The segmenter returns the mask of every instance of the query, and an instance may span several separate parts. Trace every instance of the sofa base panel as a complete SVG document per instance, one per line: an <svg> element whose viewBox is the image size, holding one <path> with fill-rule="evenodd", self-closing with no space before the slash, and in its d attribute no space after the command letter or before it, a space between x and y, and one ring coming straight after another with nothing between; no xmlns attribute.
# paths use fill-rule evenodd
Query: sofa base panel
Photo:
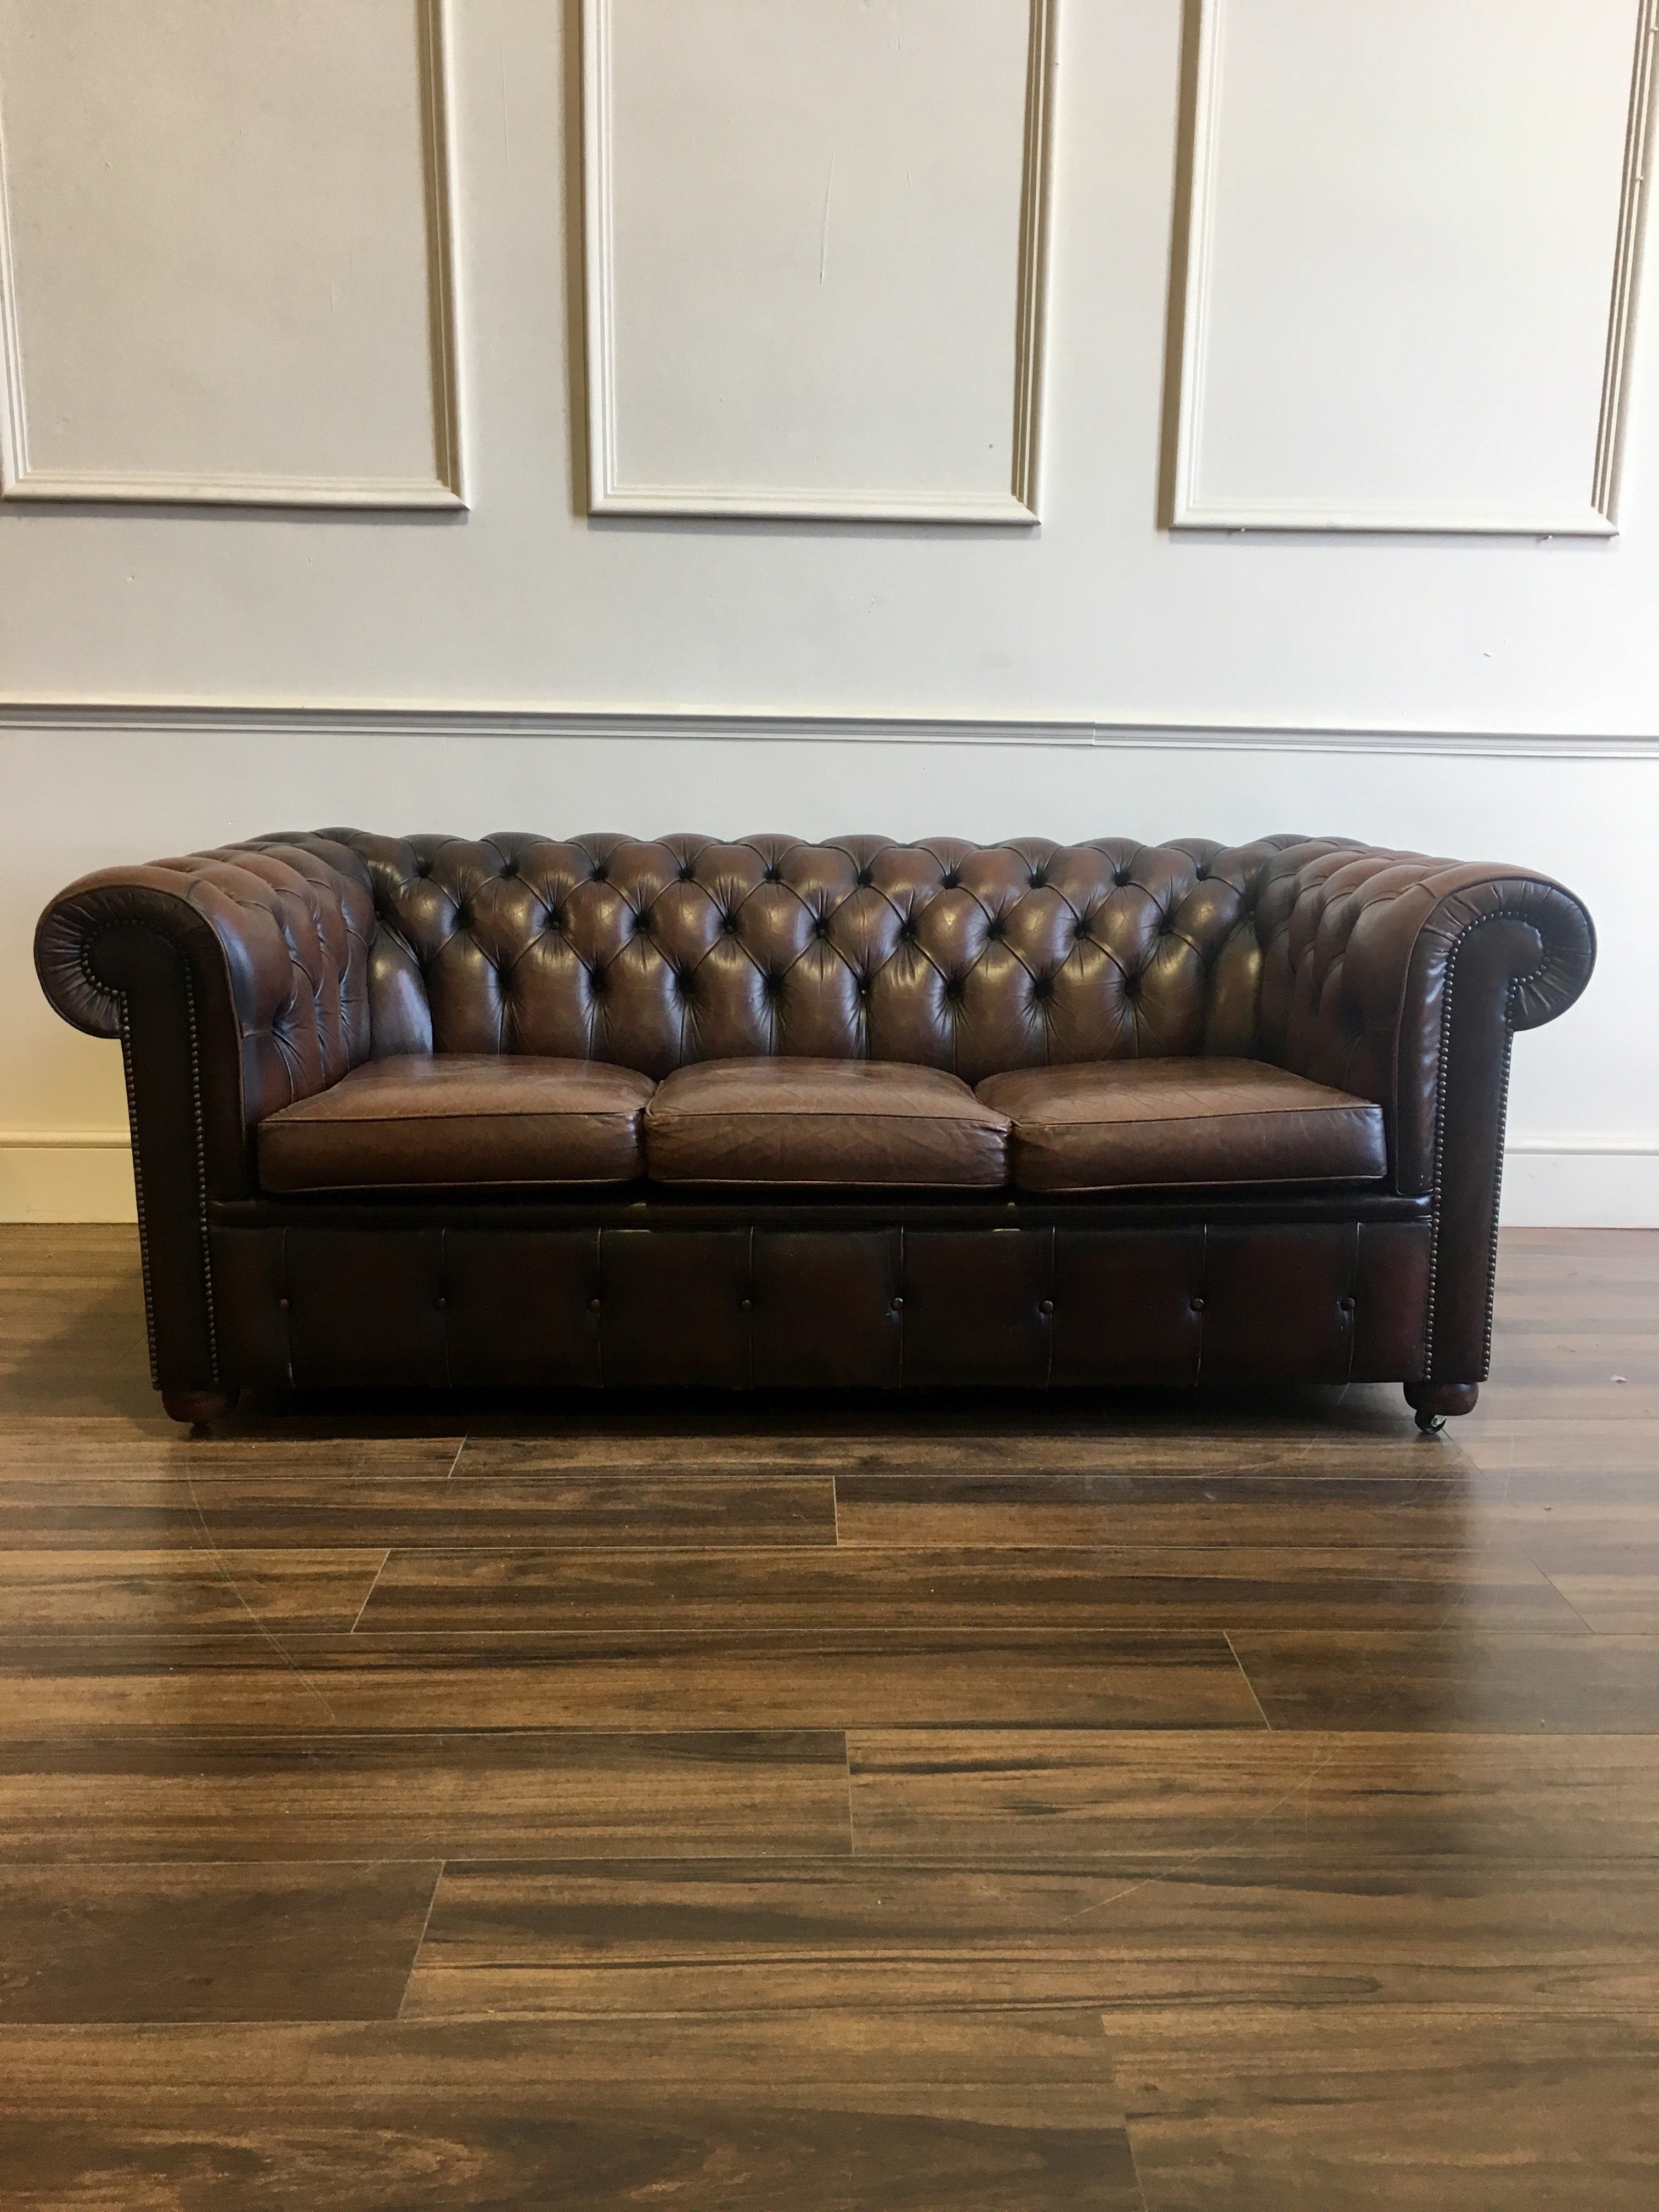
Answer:
<svg viewBox="0 0 1659 2212"><path fill-rule="evenodd" d="M728 1220L725 1226L349 1228L313 1223L214 1228L211 1241L220 1376L224 1385L273 1389L327 1388L928 1388L1407 1382L1421 1376L1431 1237L1426 1218L1250 1224L1188 1221L1158 1226L772 1227Z"/></svg>

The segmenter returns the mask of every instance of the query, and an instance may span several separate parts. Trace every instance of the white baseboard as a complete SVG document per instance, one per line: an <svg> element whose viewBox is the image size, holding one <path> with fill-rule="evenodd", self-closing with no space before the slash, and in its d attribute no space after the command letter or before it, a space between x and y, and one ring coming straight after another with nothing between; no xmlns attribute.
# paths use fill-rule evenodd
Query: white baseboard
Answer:
<svg viewBox="0 0 1659 2212"><path fill-rule="evenodd" d="M1501 1217L1507 1226L1659 1228L1659 1139L1522 1135L1512 1140L1506 1155ZM124 1130L76 1132L0 1132L0 1222L132 1222L136 1217L128 1137Z"/></svg>
<svg viewBox="0 0 1659 2212"><path fill-rule="evenodd" d="M137 1218L129 1137L125 1129L66 1132L0 1132L0 1222L76 1223L133 1222Z"/></svg>
<svg viewBox="0 0 1659 2212"><path fill-rule="evenodd" d="M1504 1225L1537 1227L1659 1228L1659 1140L1595 1137L1522 1137L1513 1139L1506 1149L1501 1212Z"/></svg>

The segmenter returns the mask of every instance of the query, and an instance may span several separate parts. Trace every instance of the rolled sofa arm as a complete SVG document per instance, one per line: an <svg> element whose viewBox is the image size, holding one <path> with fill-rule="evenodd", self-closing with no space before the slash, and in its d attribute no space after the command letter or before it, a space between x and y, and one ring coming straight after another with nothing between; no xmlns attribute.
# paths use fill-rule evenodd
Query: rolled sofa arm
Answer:
<svg viewBox="0 0 1659 2212"><path fill-rule="evenodd" d="M1588 983L1596 955L1594 927L1583 902L1554 880L1528 872L1320 842L1288 848L1276 863L1256 908L1263 952L1260 1024L1263 1050L1289 1069L1376 1100L1385 1109L1395 1187L1432 1200L1433 1243L1426 1324L1426 1380L1460 1385L1483 1380L1489 1364L1497 1231L1510 1051L1514 1030L1540 1026L1571 1007Z"/></svg>
<svg viewBox="0 0 1659 2212"><path fill-rule="evenodd" d="M35 965L48 1000L77 1029L123 1042L154 1380L171 1389L209 1388L218 1380L206 1235L209 1199L246 1195L253 1187L250 1132L264 1115L327 1087L368 1054L368 949L374 916L368 890L296 847L236 848L85 876L52 901L36 927Z"/></svg>

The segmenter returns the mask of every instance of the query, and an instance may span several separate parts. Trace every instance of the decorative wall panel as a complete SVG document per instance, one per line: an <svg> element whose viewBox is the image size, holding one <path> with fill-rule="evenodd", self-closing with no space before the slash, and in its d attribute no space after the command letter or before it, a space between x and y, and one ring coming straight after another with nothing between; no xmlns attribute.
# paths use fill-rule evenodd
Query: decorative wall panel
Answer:
<svg viewBox="0 0 1659 2212"><path fill-rule="evenodd" d="M596 514L787 516L1023 524L1036 522L1053 0L585 0L584 40L589 507Z"/></svg>
<svg viewBox="0 0 1659 2212"><path fill-rule="evenodd" d="M0 347L5 373L0 489L6 499L426 508L462 504L441 0L0 0Z"/></svg>
<svg viewBox="0 0 1659 2212"><path fill-rule="evenodd" d="M1186 162L1176 278L1184 307L1170 520L1179 527L1612 534L1642 216L1654 49L1654 0L1198 0L1183 138Z"/></svg>

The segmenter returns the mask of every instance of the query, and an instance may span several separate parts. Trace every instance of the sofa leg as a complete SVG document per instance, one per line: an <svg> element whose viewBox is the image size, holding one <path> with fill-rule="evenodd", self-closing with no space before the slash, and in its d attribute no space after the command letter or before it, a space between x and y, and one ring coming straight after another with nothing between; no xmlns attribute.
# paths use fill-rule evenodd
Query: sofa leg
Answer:
<svg viewBox="0 0 1659 2212"><path fill-rule="evenodd" d="M215 1421L226 1419L235 1408L240 1395L239 1391L221 1389L189 1389L182 1390L162 1390L163 1410L170 1419L192 1428L204 1428Z"/></svg>
<svg viewBox="0 0 1659 2212"><path fill-rule="evenodd" d="M1405 1384L1405 1396L1416 1412L1416 1425L1423 1434L1437 1434L1443 1429L1448 1416L1460 1416L1473 1411L1478 1400L1479 1386L1474 1383L1442 1383L1426 1382Z"/></svg>

